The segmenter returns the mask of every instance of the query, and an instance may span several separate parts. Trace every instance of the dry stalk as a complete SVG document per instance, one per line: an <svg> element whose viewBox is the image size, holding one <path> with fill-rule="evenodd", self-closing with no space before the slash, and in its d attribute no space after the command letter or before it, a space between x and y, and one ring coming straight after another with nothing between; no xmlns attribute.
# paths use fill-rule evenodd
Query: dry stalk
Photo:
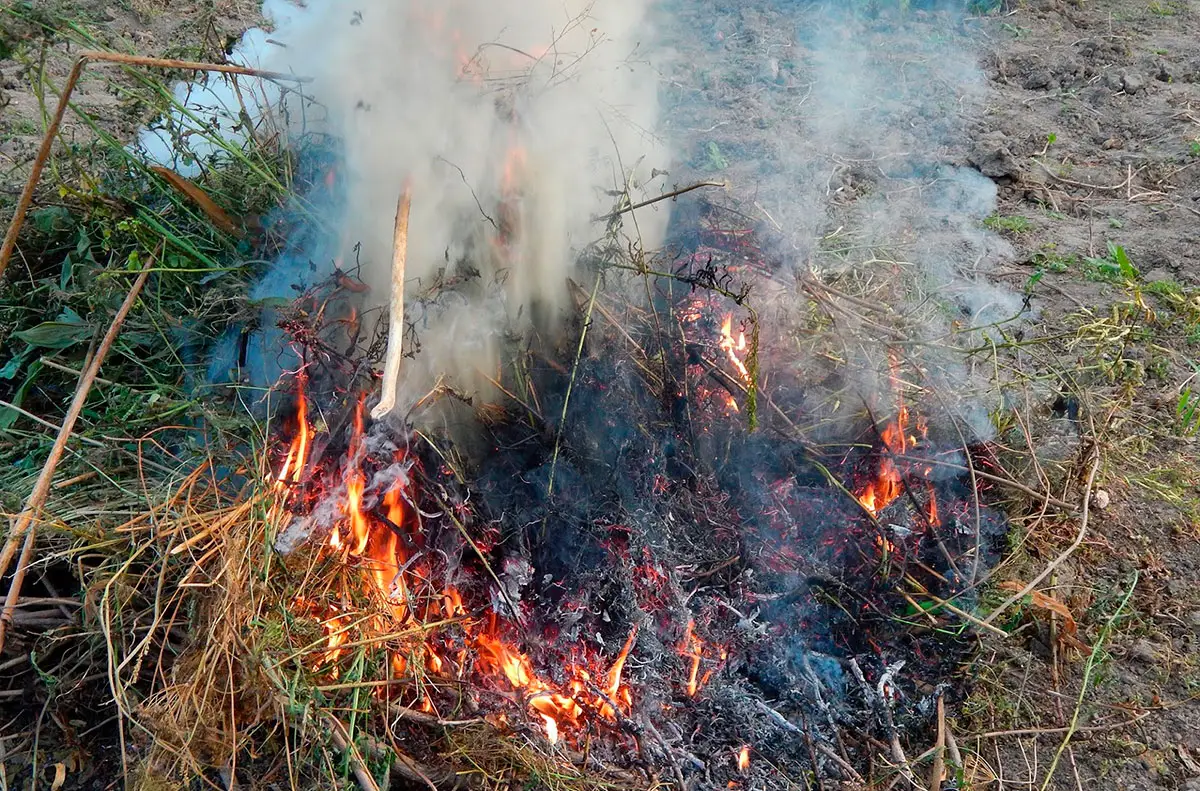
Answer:
<svg viewBox="0 0 1200 791"><path fill-rule="evenodd" d="M946 726L944 697L940 694L937 699L937 738L933 754L933 760L929 777L929 791L940 791L945 770Z"/></svg>
<svg viewBox="0 0 1200 791"><path fill-rule="evenodd" d="M407 253L408 227L411 202L411 183L406 181L398 201L394 231L388 333L380 401L371 411L372 418L376 420L382 419L392 412L396 404L400 370L404 329L404 285Z"/></svg>
<svg viewBox="0 0 1200 791"><path fill-rule="evenodd" d="M79 381L72 401L47 459L22 512L12 524L5 544L0 553L0 576L6 574L16 552L17 542L24 536L25 540L0 616L0 651L2 651L8 627L18 600L28 566L32 556L36 531L35 520L39 517L50 487L55 471L101 366L117 336L124 321L137 299L162 248L161 244L159 250L147 257L138 275Z"/></svg>
<svg viewBox="0 0 1200 791"><path fill-rule="evenodd" d="M1069 558L1082 544L1087 532L1089 518L1091 497L1095 479L1101 462L1099 450L1094 447L1092 461L1082 496L1081 513L1079 529L1071 545L1052 561L1036 576L1019 591L996 607L981 623L989 625L1004 613L1008 608L1028 595L1057 568Z"/></svg>

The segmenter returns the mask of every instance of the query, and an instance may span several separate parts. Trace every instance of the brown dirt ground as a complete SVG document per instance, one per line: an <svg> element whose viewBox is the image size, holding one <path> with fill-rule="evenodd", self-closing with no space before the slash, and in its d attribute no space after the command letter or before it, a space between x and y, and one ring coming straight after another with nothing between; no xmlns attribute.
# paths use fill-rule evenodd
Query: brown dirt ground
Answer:
<svg viewBox="0 0 1200 791"><path fill-rule="evenodd" d="M1023 391L1028 422L1004 435L1023 479L1039 490L1048 483L1064 498L1079 499L1087 448L1097 447L1100 461L1088 530L1081 549L1041 586L1066 606L1077 623L1082 650L1055 638L1067 625L1036 608L1021 608L1005 623L1016 637L984 637L981 655L968 672L977 680L974 694L951 721L969 761L973 788L1200 788L1200 530L1200 474L1195 439L1175 423L1177 396L1200 358L1200 217L1200 3L1195 0L1029 0L970 27L987 79L985 101L939 158L985 164L999 187L999 224L1015 252L993 276L1020 291L1039 268L1044 274L1031 289L1040 320L1008 354L1014 378L1027 376L1038 384ZM678 108L671 121L693 145L694 161L729 157L728 178L753 181L755 169L788 145L761 119L782 113L805 93L803 67L773 56L748 60L787 42L792 33L773 25L773 3L697 1L693 29L747 61L724 82L682 67L672 76L679 91L726 98L702 112ZM235 35L258 19L255 4L241 0L172 4L164 0L64 3L21 5L23 16L51 11L72 17L103 46L151 55L217 60ZM62 35L44 35L35 25L5 16L0 66L0 214L6 217L40 136L42 112L31 82L44 57L47 75L57 86L70 68L72 48ZM1036 501L1018 509L1012 555L1000 578L1028 580L1067 547L1079 526L1078 516L1039 515ZM145 107L127 107L108 81L91 76L80 86L78 103L121 135L130 135L144 119ZM1140 276L1123 280L1091 259L1104 259L1109 242L1124 249ZM749 86L765 78L784 91L776 104ZM1073 719L1078 729L1048 780L1048 770ZM63 134L68 141L87 137L82 125L70 121ZM1119 606L1136 573L1137 584L1127 607ZM781 205L780 195L762 194L764 207ZM1060 413L1079 402L1080 422ZM1021 446L1038 448L1036 465ZM786 207L771 216L786 226ZM1095 657L1081 697L1089 654ZM841 172L848 187L860 174Z"/></svg>
<svg viewBox="0 0 1200 791"><path fill-rule="evenodd" d="M1092 650L1063 651L1040 625L1015 642L990 640L975 668L981 679L966 730L1062 729L1077 711L1082 729L1062 754L1050 788L1200 788L1200 659L1200 548L1197 544L1197 498L1200 482L1196 442L1174 423L1180 386L1195 374L1200 347L1194 302L1200 267L1200 3L1113 0L1075 4L1038 0L985 25L989 95L987 110L972 122L973 145L1008 149L1010 173L1000 175L1000 214L1028 218L1030 228L1013 236L1017 266L1004 276L1016 283L1040 265L1047 269L1044 288L1035 288L1034 305L1042 310L1037 335L1072 334L1072 342L1054 348L1064 369L1075 371L1075 392L1091 411L1095 427L1081 426L1084 442L1095 440L1101 456L1097 486L1109 495L1110 507L1093 511L1082 549L1046 583L1046 589L1070 607L1086 645L1094 646L1137 572L1132 599L1097 654L1087 692L1080 698L1084 659ZM1007 787L1046 786L1047 768L1065 739L1062 732L981 739L973 744ZM1004 574L1025 580L1068 545L1078 525L1074 520L1025 524L1025 547ZM1085 258L1104 257L1109 243L1123 247L1141 275L1136 285L1102 283ZM1036 440L1045 447L1053 420L1039 420L1034 412Z"/></svg>
<svg viewBox="0 0 1200 791"><path fill-rule="evenodd" d="M10 0L0 7L0 217L8 218L41 141L45 118L53 113L59 90L72 66L80 40L91 39L94 47L147 56L219 62L245 29L259 21L259 4L251 0L203 0L177 3L167 0ZM131 138L154 110L121 94L120 87L133 81L113 66L91 64L73 94L74 103L122 140ZM83 144L94 138L92 132L72 112L67 115L59 136L64 145Z"/></svg>

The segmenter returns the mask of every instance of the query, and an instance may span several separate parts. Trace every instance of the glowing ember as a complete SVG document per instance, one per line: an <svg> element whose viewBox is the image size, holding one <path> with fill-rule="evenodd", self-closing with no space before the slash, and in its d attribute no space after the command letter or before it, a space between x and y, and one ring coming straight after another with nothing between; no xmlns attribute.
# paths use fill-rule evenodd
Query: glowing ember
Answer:
<svg viewBox="0 0 1200 791"><path fill-rule="evenodd" d="M748 770L750 765L750 745L743 745L738 753L737 764L739 770L744 772Z"/></svg>

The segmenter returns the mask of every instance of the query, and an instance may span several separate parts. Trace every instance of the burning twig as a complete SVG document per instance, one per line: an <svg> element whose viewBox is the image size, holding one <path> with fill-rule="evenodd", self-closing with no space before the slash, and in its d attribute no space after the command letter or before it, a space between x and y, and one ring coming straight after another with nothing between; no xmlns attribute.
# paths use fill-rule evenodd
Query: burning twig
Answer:
<svg viewBox="0 0 1200 791"><path fill-rule="evenodd" d="M389 414L395 407L402 354L402 343L404 328L404 285L407 250L408 224L411 201L411 185L406 182L398 202L395 224L389 310L389 322L381 398L371 413L372 418L378 420Z"/></svg>
<svg viewBox="0 0 1200 791"><path fill-rule="evenodd" d="M73 400L64 419L54 444L24 508L10 528L8 537L0 555L0 576L6 573L16 551L17 543L24 534L25 540L0 616L0 651L3 647L8 625L11 621L33 551L36 529L35 520L39 517L55 471L96 377L126 317L136 301L151 271L162 245L157 252L147 257L139 273L78 383Z"/></svg>

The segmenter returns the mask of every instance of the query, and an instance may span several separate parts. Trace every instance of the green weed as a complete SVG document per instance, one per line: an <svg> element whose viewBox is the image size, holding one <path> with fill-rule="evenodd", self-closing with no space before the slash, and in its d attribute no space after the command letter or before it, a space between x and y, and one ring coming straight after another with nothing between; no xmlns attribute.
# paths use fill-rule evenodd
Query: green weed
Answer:
<svg viewBox="0 0 1200 791"><path fill-rule="evenodd" d="M1194 393L1189 385L1181 389L1177 399L1175 411L1175 426L1178 434L1185 437L1195 436L1200 430L1200 393Z"/></svg>
<svg viewBox="0 0 1200 791"><path fill-rule="evenodd" d="M1115 284L1124 284L1135 280L1139 277L1139 273L1132 263L1124 247L1110 241L1107 246L1107 254L1103 257L1083 257L1084 275L1090 280Z"/></svg>
<svg viewBox="0 0 1200 791"><path fill-rule="evenodd" d="M1030 220L1023 216L1015 215L1009 216L994 214L984 219L983 223L985 227L997 232L1008 232L1014 234L1020 234L1028 232L1032 227Z"/></svg>

